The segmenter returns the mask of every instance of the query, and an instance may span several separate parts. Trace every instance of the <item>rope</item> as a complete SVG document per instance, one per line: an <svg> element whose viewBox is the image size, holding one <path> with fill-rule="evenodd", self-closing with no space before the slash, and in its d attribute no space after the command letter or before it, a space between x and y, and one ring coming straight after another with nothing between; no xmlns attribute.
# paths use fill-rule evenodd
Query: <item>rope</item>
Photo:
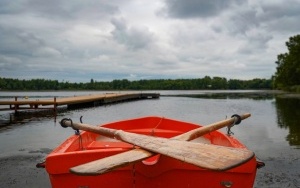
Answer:
<svg viewBox="0 0 300 188"><path fill-rule="evenodd" d="M82 138L80 133L79 129L76 129L73 124L72 119L68 118L63 118L60 123L62 127L66 128L69 127L65 125L66 120L67 121L70 121L71 122L71 126L69 126L73 128L73 130L75 130L75 135L78 135L79 137L79 149L82 150L83 150ZM82 115L80 118L80 122L82 123Z"/></svg>
<svg viewBox="0 0 300 188"><path fill-rule="evenodd" d="M132 187L135 188L136 186L136 173L135 164L133 164L132 173L133 178L133 182Z"/></svg>
<svg viewBox="0 0 300 188"><path fill-rule="evenodd" d="M157 125L153 128L152 127L151 136L154 136L155 130L161 123L164 118L165 117L161 117L161 118Z"/></svg>
<svg viewBox="0 0 300 188"><path fill-rule="evenodd" d="M75 134L79 136L79 146L80 150L83 150L82 137L78 129L76 129L75 132ZM82 118L83 116L80 117L80 122L83 123ZM74 127L73 128L74 130Z"/></svg>

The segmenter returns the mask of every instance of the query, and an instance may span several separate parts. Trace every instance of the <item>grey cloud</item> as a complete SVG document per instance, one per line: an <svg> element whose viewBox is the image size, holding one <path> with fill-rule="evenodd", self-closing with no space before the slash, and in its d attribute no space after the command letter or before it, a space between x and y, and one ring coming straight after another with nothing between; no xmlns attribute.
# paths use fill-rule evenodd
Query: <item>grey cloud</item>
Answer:
<svg viewBox="0 0 300 188"><path fill-rule="evenodd" d="M233 34L246 34L250 29L256 28L260 30L264 30L268 32L290 32L292 31L297 32L300 30L300 26L299 22L300 18L300 1L296 0L293 2L289 1L288 4L286 1L278 2L260 2L255 5L244 4L246 5L239 7L235 10L231 10L227 15L227 17L223 18L225 22L223 26L227 28L227 30ZM216 32L219 27L215 26Z"/></svg>
<svg viewBox="0 0 300 188"><path fill-rule="evenodd" d="M227 1L221 0L183 0L185 1L179 0L165 0L166 6L164 9L168 16L176 18L194 18L201 17L203 18L210 17L218 15L224 10L230 7L231 4L235 4L237 3L239 4L244 2L246 0L225 0Z"/></svg>
<svg viewBox="0 0 300 188"><path fill-rule="evenodd" d="M29 56L31 55L34 48L36 48L41 45L42 41L33 35L34 34L27 33L21 30L13 28L5 28L0 26L0 39L1 43L0 48L0 54L20 55L25 56Z"/></svg>
<svg viewBox="0 0 300 188"><path fill-rule="evenodd" d="M0 55L2 54L9 55L13 57L23 58L28 57L32 57L33 54L39 54L37 53L44 54L53 55L55 54L56 56L60 53L52 47L50 47L45 43L47 43L45 40L33 33L30 33L23 30L12 28L6 28L0 27L0 39L1 43L0 48Z"/></svg>
<svg viewBox="0 0 300 188"><path fill-rule="evenodd" d="M34 57L35 56L47 58L48 57L54 57L56 58L61 56L62 55L61 52L53 48L47 47L41 47L43 48L39 48L37 51L33 52Z"/></svg>
<svg viewBox="0 0 300 188"><path fill-rule="evenodd" d="M151 33L147 27L143 27L137 26L128 27L126 22L125 20L121 18L122 19L112 19L111 22L114 26L115 28L111 33L115 40L119 43L125 45L128 49L135 50L147 48L149 46L150 46L153 41L154 37L153 33Z"/></svg>
<svg viewBox="0 0 300 188"><path fill-rule="evenodd" d="M268 42L274 38L269 34L263 34L257 33L251 36L247 36L247 40L244 45L243 45L238 49L238 53L249 55L252 54L260 54L265 52L268 48Z"/></svg>
<svg viewBox="0 0 300 188"><path fill-rule="evenodd" d="M0 3L0 14L15 14L20 12L24 9L23 6L23 2L25 1L21 0L17 0L13 1L7 0L1 0Z"/></svg>
<svg viewBox="0 0 300 188"><path fill-rule="evenodd" d="M265 3L262 2L261 8L264 14L262 14L262 18L269 19L270 19L287 16L287 17L291 17L298 16L300 15L299 8L300 10L300 1L298 0L289 0L291 1L273 2L273 1Z"/></svg>
<svg viewBox="0 0 300 188"><path fill-rule="evenodd" d="M261 9L262 7L262 12L258 17L259 20L262 20L263 23L268 23L266 24L265 24L269 30L288 32L292 31L295 32L299 32L300 28L300 21L299 23L300 17L300 1L298 0L295 0L291 1L285 1L278 3L276 3L262 4Z"/></svg>
<svg viewBox="0 0 300 188"><path fill-rule="evenodd" d="M13 70L18 66L22 66L22 62L19 58L6 56L4 55L0 55L0 69L3 70L7 71L8 70Z"/></svg>
<svg viewBox="0 0 300 188"><path fill-rule="evenodd" d="M293 35L299 34L300 28L300 15L296 17L289 17L291 18L285 17L283 17L275 21L270 22L268 25L268 29L271 31L276 31L282 33L289 33L293 32Z"/></svg>
<svg viewBox="0 0 300 188"><path fill-rule="evenodd" d="M223 76L230 78L239 78L268 77L273 74L274 62L278 53L286 50L284 42L295 33L300 31L299 16L300 0L253 1L239 0L160 0L145 6L144 1L122 0L99 1L89 0L55 0L51 1L29 0L0 0L0 75L5 77L26 78L38 77L73 81L84 80L88 82L92 78L99 80L104 79L109 80L127 78L131 74L133 79L146 78L154 78L195 77L200 75ZM159 10L165 15L164 19L156 14ZM239 74L242 70L246 74Z"/></svg>
<svg viewBox="0 0 300 188"><path fill-rule="evenodd" d="M36 34L25 32L21 32L17 34L17 38L20 40L20 44L24 43L27 47L32 48L37 48L41 46L45 45L45 44L44 40L43 40L35 35Z"/></svg>
<svg viewBox="0 0 300 188"><path fill-rule="evenodd" d="M228 24L229 26L228 30L234 33L240 33L244 34L249 30L252 28L257 27L259 26L259 22L256 17L256 12L252 9L248 9L244 10L240 10L236 11L233 15L229 17L229 20L228 20L230 24Z"/></svg>
<svg viewBox="0 0 300 188"><path fill-rule="evenodd" d="M88 0L84 1L76 0L72 1L64 0L53 0L49 1L31 0L16 0L12 1L8 0L1 0L0 5L0 14L25 14L30 13L36 16L39 16L45 18L58 20L80 20L85 19L83 20L94 19L102 19L103 17L119 13L118 0L106 2L107 1L98 1Z"/></svg>

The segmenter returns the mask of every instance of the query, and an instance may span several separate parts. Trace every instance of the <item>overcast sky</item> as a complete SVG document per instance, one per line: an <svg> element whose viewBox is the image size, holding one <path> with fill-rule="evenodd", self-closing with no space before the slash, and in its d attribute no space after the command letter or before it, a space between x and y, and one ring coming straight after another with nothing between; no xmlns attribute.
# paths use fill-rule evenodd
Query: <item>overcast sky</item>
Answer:
<svg viewBox="0 0 300 188"><path fill-rule="evenodd" d="M0 0L0 77L24 79L31 79L40 78L63 81L76 82L89 82L92 78L96 81L110 81L116 79L127 79L132 80L153 79L202 78L207 75L212 77L217 76L232 79L270 78L275 72L277 55L287 51L285 43L290 37L300 33L300 0L183 0Z"/></svg>

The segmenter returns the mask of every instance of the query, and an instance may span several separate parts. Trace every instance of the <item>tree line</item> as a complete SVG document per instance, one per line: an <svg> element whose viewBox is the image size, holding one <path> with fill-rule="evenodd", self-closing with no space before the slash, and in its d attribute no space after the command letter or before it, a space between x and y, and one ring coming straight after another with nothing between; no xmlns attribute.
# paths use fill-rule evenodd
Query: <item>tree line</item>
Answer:
<svg viewBox="0 0 300 188"><path fill-rule="evenodd" d="M281 54L280 53L277 57L277 61L275 63L277 64L277 68L276 72L274 76L274 86L278 89L286 90L291 91L300 92L300 36L299 34L289 38L289 41L286 42L286 47L287 45L288 52Z"/></svg>
<svg viewBox="0 0 300 188"><path fill-rule="evenodd" d="M227 79L220 77L213 77L205 76L204 78L188 79L162 79L144 80L140 80L130 81L126 79L109 81L96 81L93 79L86 83L71 83L67 81L63 82L60 82L56 80L39 79L23 80L8 78L0 78L0 90L8 90L12 91L23 90L35 90L39 91L44 90L200 90L209 89L216 90L225 89L236 90L240 89L244 90L249 89L272 89L273 84L271 79L261 79L257 78L250 80Z"/></svg>

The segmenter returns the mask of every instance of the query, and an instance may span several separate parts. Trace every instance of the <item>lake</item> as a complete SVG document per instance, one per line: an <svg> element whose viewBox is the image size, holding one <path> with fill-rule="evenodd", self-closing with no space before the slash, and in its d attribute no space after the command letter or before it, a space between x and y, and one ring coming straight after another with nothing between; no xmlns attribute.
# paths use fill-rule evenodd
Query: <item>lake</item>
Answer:
<svg viewBox="0 0 300 188"><path fill-rule="evenodd" d="M50 187L47 175L43 169L36 169L28 164L35 164L37 160L43 157L68 137L75 132L71 129L63 129L58 122L64 118L70 118L74 121L79 122L79 118L83 115L83 122L96 125L119 120L147 116L161 116L205 125L228 118L234 114L251 113L252 116L232 128L234 135L251 150L255 152L256 156L267 165L263 168L258 170L255 187L268 187L277 188L285 187L300 188L300 98L292 97L282 97L282 93L262 91L145 91L149 92L157 92L161 94L161 98L126 102L103 106L71 110L61 109L55 118L52 113L35 113L23 112L16 116L11 111L0 111L0 160L2 170L0 176L1 187L18 187L25 184L29 187ZM93 91L73 92L0 92L0 100L13 100L13 96L26 97L30 100L35 99L104 93L112 91L97 92ZM16 163L15 170L11 169L12 163ZM224 127L221 132L227 132Z"/></svg>

